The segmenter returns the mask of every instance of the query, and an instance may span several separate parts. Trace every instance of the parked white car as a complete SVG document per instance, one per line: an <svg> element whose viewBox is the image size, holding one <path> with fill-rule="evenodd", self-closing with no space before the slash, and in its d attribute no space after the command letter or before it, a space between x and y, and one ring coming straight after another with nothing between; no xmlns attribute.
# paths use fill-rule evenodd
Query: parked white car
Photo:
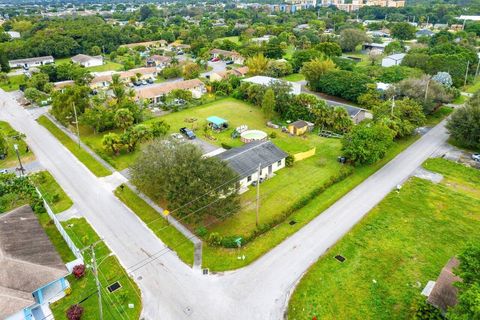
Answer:
<svg viewBox="0 0 480 320"><path fill-rule="evenodd" d="M480 154L472 154L471 158L475 161L478 162L480 162Z"/></svg>

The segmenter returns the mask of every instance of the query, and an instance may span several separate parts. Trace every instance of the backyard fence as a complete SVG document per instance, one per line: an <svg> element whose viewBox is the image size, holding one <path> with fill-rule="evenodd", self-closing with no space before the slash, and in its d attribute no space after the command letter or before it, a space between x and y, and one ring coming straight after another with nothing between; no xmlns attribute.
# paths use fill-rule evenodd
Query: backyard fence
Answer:
<svg viewBox="0 0 480 320"><path fill-rule="evenodd" d="M41 193L38 189L37 187L36 190L43 202L43 204L50 218L51 218L55 225L57 229L65 241L72 252L76 257L78 259L82 261L83 262L84 261L83 256L81 252L76 246L69 236L56 216L53 212Z"/></svg>
<svg viewBox="0 0 480 320"><path fill-rule="evenodd" d="M313 148L305 152L297 153L293 155L294 159L295 162L303 160L310 157L314 156L316 152L316 148Z"/></svg>

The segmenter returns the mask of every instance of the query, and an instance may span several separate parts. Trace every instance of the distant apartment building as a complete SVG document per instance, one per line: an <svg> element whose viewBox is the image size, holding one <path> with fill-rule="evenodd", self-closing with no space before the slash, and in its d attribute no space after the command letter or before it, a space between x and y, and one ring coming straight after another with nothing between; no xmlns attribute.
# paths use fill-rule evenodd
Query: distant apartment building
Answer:
<svg viewBox="0 0 480 320"><path fill-rule="evenodd" d="M280 12L293 13L302 9L315 8L317 4L317 0L288 0L284 2L286 3L278 4L274 4L269 6L271 11L274 12Z"/></svg>
<svg viewBox="0 0 480 320"><path fill-rule="evenodd" d="M358 10L363 7L368 6L373 6L388 7L397 8L405 6L405 0L353 0L349 3L345 0L322 0L321 6L334 6L341 10L345 11L350 12Z"/></svg>

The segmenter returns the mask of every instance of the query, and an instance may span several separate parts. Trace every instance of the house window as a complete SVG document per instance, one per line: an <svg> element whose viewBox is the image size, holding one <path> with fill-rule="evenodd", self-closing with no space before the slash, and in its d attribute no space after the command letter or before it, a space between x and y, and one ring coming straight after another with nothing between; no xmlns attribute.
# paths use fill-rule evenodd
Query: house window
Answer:
<svg viewBox="0 0 480 320"><path fill-rule="evenodd" d="M277 162L277 166L281 166L282 162L282 160L280 160Z"/></svg>
<svg viewBox="0 0 480 320"><path fill-rule="evenodd" d="M252 180L252 176L251 175L247 177L247 182L251 182Z"/></svg>

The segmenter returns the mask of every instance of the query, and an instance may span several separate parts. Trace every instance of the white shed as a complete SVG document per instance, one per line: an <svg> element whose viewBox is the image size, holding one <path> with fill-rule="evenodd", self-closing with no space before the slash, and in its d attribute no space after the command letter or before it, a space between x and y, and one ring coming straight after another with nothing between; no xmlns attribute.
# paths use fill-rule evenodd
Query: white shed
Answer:
<svg viewBox="0 0 480 320"><path fill-rule="evenodd" d="M388 67L400 65L406 54L404 53L400 53L398 54L393 54L386 57L382 59L382 67Z"/></svg>

